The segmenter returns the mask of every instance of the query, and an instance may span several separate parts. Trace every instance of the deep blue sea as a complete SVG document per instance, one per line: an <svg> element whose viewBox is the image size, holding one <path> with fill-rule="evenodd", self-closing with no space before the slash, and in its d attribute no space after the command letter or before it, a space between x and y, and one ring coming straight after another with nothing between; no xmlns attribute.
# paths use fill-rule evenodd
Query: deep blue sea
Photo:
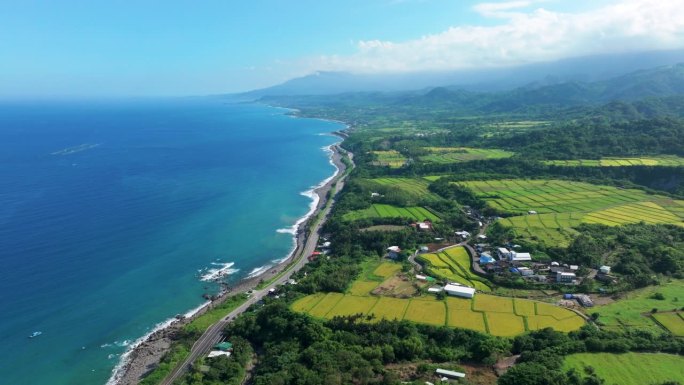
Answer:
<svg viewBox="0 0 684 385"><path fill-rule="evenodd" d="M231 269L230 281L239 280L260 268L286 256L292 248L292 234L285 231L310 210L311 198L301 194L335 173L324 148L339 140L326 133L342 128L339 123L289 117L285 110L250 104L232 104L217 98L190 98L186 99L91 102L0 102L0 349L0 383L15 385L105 384L126 348L161 322L203 304L202 294L216 289L200 277L222 267ZM43 331L39 337L27 338L33 331Z"/></svg>

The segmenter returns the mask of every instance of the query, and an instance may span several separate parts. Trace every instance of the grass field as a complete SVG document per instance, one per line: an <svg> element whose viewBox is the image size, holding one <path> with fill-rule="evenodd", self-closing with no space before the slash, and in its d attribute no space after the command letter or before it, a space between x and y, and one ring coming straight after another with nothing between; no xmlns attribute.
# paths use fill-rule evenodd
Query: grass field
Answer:
<svg viewBox="0 0 684 385"><path fill-rule="evenodd" d="M428 189L429 181L419 178L415 178L387 177L385 178L381 178L365 179L384 186L388 186L399 189L416 196L422 196L430 194Z"/></svg>
<svg viewBox="0 0 684 385"><path fill-rule="evenodd" d="M631 292L626 297L622 298L615 302L607 305L596 306L591 310L600 314L599 321L606 326L603 328L612 329L635 328L647 330L659 331L663 330L650 316L650 311L654 308L664 312L668 312L674 309L681 309L684 305L684 281L680 280L674 280L657 286L653 286ZM666 298L663 300L658 300L653 298L655 293L661 293Z"/></svg>
<svg viewBox="0 0 684 385"><path fill-rule="evenodd" d="M544 161L545 164L552 165L574 167L580 166L589 167L614 167L637 166L649 166L672 167L679 167L684 166L684 158L676 156L669 156L664 156L630 157L608 157L599 159L587 160L554 160Z"/></svg>
<svg viewBox="0 0 684 385"><path fill-rule="evenodd" d="M664 223L684 225L684 202L657 195L652 195L640 190L590 184L581 182L553 180L536 180L511 179L501 180L457 182L470 189L481 198L485 199L490 206L504 213L514 214L514 216L500 219L500 223L511 228L518 237L552 245L567 246L576 233L573 228L582 223L598 223L612 226L642 222L655 224ZM538 214L527 214L533 210Z"/></svg>
<svg viewBox="0 0 684 385"><path fill-rule="evenodd" d="M656 384L668 381L682 381L684 377L684 357L680 356L660 353L627 353L621 354L599 353L580 353L566 356L563 366L564 370L574 369L583 375L585 366L591 366L599 377L605 380L607 385L617 384L622 385L633 385Z"/></svg>
<svg viewBox="0 0 684 385"><path fill-rule="evenodd" d="M391 168L399 168L405 165L407 160L402 154L395 150L390 150L386 151L373 151L375 158L371 165L382 166L388 166Z"/></svg>
<svg viewBox="0 0 684 385"><path fill-rule="evenodd" d="M383 204L373 204L368 209L358 210L347 213L342 217L346 220L356 220L368 218L407 218L418 221L422 221L427 219L433 222L438 222L439 218L436 214L423 207L399 207Z"/></svg>
<svg viewBox="0 0 684 385"><path fill-rule="evenodd" d="M672 312L670 313L658 313L651 315L655 320L674 335L680 337L684 337L684 313L680 312Z"/></svg>
<svg viewBox="0 0 684 385"><path fill-rule="evenodd" d="M471 259L464 247L454 247L438 253L423 254L418 256L418 260L426 264L429 273L438 277L475 288L481 291L491 291L486 279L478 276L470 271Z"/></svg>
<svg viewBox="0 0 684 385"><path fill-rule="evenodd" d="M425 149L431 153L425 156L420 157L421 161L432 163L441 163L439 164L465 162L475 160L508 158L514 155L514 153L498 149L471 148L463 147L426 147Z"/></svg>

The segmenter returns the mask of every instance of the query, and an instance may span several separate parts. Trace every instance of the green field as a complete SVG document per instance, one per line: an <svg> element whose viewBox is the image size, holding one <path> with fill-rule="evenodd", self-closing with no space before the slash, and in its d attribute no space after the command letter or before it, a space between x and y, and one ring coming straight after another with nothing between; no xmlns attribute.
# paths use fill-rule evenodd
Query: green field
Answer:
<svg viewBox="0 0 684 385"><path fill-rule="evenodd" d="M606 305L596 306L591 310L600 314L599 321L606 326L603 328L612 329L635 328L648 330L659 331L663 330L651 317L650 311L654 308L664 312L668 312L674 309L681 309L684 305L684 281L680 280L674 280L657 286L653 286L631 292L626 296L613 303ZM660 293L664 295L665 300L658 300L653 297L655 293Z"/></svg>
<svg viewBox="0 0 684 385"><path fill-rule="evenodd" d="M362 274L350 287L346 294L336 293L318 293L300 298L290 306L294 311L307 313L317 318L330 319L334 317L357 314L374 315L373 323L382 319L395 320L406 320L419 323L465 328L488 333L499 336L513 336L527 331L548 327L561 331L571 331L579 328L585 323L582 318L569 310L545 303L521 299L479 294L472 300L468 299L449 297L444 300L437 300L434 296L416 297L406 299L371 295L370 291L382 280L391 280L399 272L400 264L375 261L364 262Z"/></svg>
<svg viewBox="0 0 684 385"><path fill-rule="evenodd" d="M457 182L461 185L469 188L478 196L486 200L488 205L503 213L513 214L514 216L501 219L499 223L512 228L518 237L552 245L567 246L576 232L572 229L582 223L597 223L611 226L643 222L652 224L663 223L684 225L684 202L657 195L652 195L640 190L619 188L571 181L510 179L500 180ZM533 210L538 214L527 214Z"/></svg>
<svg viewBox="0 0 684 385"><path fill-rule="evenodd" d="M555 160L543 161L543 163L551 165L575 167L579 166L592 167L614 167L637 166L649 166L672 167L679 167L684 166L684 158L676 156L669 156L664 156L630 157L608 157L599 159L567 160Z"/></svg>
<svg viewBox="0 0 684 385"><path fill-rule="evenodd" d="M491 291L486 279L478 276L470 271L471 261L470 256L464 247L458 247L450 248L438 253L423 254L418 256L418 260L425 264L428 272L432 275L454 282L469 286L481 291Z"/></svg>
<svg viewBox="0 0 684 385"><path fill-rule="evenodd" d="M401 167L405 165L407 160L402 154L395 150L390 150L386 151L372 151L375 159L372 163L372 165L379 166L387 166L391 168L397 168Z"/></svg>
<svg viewBox="0 0 684 385"><path fill-rule="evenodd" d="M428 180L421 178L393 178L387 177L383 178L363 179L363 181L368 181L381 186L385 186L400 190L412 196L417 199L431 198L436 199L440 198L428 190L429 182Z"/></svg>
<svg viewBox="0 0 684 385"><path fill-rule="evenodd" d="M606 381L606 385L634 385L657 384L669 381L682 381L684 377L684 357L661 353L627 353L621 354L599 353L580 353L566 356L563 366L564 370L574 369L581 374L585 373L584 368L588 366L592 367L597 375Z"/></svg>
<svg viewBox="0 0 684 385"><path fill-rule="evenodd" d="M655 320L674 335L680 337L684 337L684 313L680 312L671 312L669 313L658 313L651 315Z"/></svg>
<svg viewBox="0 0 684 385"><path fill-rule="evenodd" d="M343 218L346 220L356 220L370 218L406 218L418 221L429 220L433 222L439 222L439 217L429 210L423 207L400 207L383 204L372 204L370 208L354 211L344 214Z"/></svg>
<svg viewBox="0 0 684 385"><path fill-rule="evenodd" d="M425 156L419 157L421 161L432 163L441 163L439 164L465 162L475 160L508 158L514 155L514 153L498 149L471 148L463 147L425 147L424 149L430 152L430 154Z"/></svg>

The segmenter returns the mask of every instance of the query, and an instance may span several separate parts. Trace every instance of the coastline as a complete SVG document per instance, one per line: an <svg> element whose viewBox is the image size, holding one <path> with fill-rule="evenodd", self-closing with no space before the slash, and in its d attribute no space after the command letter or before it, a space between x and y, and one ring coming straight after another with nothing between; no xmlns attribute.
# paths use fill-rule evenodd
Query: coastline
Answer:
<svg viewBox="0 0 684 385"><path fill-rule="evenodd" d="M338 178L346 170L346 166L342 161L342 153L339 146L341 141L324 148L329 154L329 161L335 168L334 173L309 190L302 192L303 196L311 197L310 210L291 227L293 236L293 247L288 255L260 274L252 277L246 277L235 283L226 287L214 298L187 312L182 319L172 318L157 324L151 331L134 342L125 353L121 355L120 360L106 384L109 385L136 384L156 367L165 353L169 351L176 335L182 328L193 320L222 303L228 298L255 288L262 282L275 277L295 261L304 248L311 219L316 217L326 205L328 198L328 193ZM344 136L337 132L329 133L344 139Z"/></svg>

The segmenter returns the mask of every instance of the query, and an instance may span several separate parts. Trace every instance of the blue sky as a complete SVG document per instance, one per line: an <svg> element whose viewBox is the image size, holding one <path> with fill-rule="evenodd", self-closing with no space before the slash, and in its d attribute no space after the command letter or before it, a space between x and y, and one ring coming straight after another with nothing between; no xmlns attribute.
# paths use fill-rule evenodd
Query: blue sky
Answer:
<svg viewBox="0 0 684 385"><path fill-rule="evenodd" d="M684 15L675 2L588 0L526 0L495 2L451 0L315 0L193 1L85 1L63 0L57 1L3 0L0 4L0 97L62 96L191 95L241 91L266 86L319 70L362 72L446 70L473 67L514 65L600 52L683 47Z"/></svg>

